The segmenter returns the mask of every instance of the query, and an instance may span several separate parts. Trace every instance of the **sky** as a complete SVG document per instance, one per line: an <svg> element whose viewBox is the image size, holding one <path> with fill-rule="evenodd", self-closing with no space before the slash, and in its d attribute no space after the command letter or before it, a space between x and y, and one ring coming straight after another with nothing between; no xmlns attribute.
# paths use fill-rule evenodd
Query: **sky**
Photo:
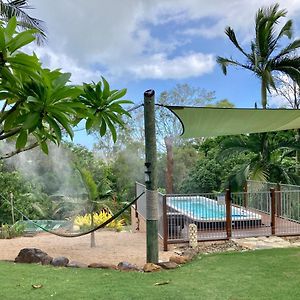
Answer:
<svg viewBox="0 0 300 300"><path fill-rule="evenodd" d="M236 107L254 107L255 102L260 103L260 89L259 80L247 70L229 68L225 77L216 62L216 56L222 56L243 59L224 33L225 26L229 26L234 29L242 46L248 49L250 42L254 35L254 22L256 10L263 6L269 6L277 2L265 0L141 0L29 0L29 4L35 8L28 13L45 21L47 28L47 43L42 47L33 46L30 50L34 50L41 59L45 67L60 68L64 71L72 73L72 83L98 81L103 75L115 89L128 88L126 98L138 103L142 102L144 90L154 89L157 96L163 91L172 89L177 84L186 84L215 92L216 100L227 99L234 103ZM288 9L287 19L294 19L294 39L300 36L300 0L295 0L277 1L282 9ZM76 134L75 141L91 148L94 139L80 132ZM270 106L276 105L275 101L270 100Z"/></svg>

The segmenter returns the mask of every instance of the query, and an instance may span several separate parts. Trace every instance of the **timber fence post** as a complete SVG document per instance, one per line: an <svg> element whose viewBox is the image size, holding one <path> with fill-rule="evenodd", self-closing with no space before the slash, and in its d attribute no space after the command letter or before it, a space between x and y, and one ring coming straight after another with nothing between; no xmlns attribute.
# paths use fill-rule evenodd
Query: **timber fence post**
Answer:
<svg viewBox="0 0 300 300"><path fill-rule="evenodd" d="M226 231L227 237L228 239L232 237L232 223L231 206L231 194L230 189L227 189L226 192L225 197L226 215Z"/></svg>

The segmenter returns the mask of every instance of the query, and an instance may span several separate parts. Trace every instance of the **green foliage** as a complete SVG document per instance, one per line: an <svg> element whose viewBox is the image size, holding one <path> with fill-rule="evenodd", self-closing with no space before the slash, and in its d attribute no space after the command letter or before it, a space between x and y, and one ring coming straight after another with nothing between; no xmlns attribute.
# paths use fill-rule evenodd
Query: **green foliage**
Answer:
<svg viewBox="0 0 300 300"><path fill-rule="evenodd" d="M16 223L13 225L3 224L0 228L0 239L9 239L20 236L23 234L25 229L25 225L23 224Z"/></svg>
<svg viewBox="0 0 300 300"><path fill-rule="evenodd" d="M126 104L130 104L133 102L126 100L120 100L126 93L126 89L118 90L111 90L109 84L104 77L101 78L103 79L96 84L84 84L83 89L84 93L81 95L80 100L85 105L88 110L86 122L86 129L87 131L93 128L100 128L99 132L101 137L105 135L108 128L112 136L114 143L117 139L117 132L115 126L118 125L124 127L124 124L120 116L125 115L130 117L130 114L120 105Z"/></svg>
<svg viewBox="0 0 300 300"><path fill-rule="evenodd" d="M40 186L29 181L24 179L17 171L9 172L5 172L2 166L2 171L0 167L0 189L1 193L0 202L0 224L12 224L11 207L9 203L11 198L11 193L13 194L13 198L14 206L28 216L34 219L38 219L39 215L33 207L33 203L39 203L39 205L43 207L47 207L47 199L40 190ZM15 211L15 219L20 221L21 216ZM35 192L33 195L31 192L33 189Z"/></svg>
<svg viewBox="0 0 300 300"><path fill-rule="evenodd" d="M115 142L117 136L115 125L123 126L122 115L129 115L121 106L132 102L120 99L126 94L126 89L118 90L111 90L109 84L104 78L96 84L85 84L81 88L69 84L71 74L63 73L59 70L52 71L42 68L38 58L34 55L28 55L19 51L22 47L32 42L35 38L36 30L28 30L20 33L16 32L17 21L13 17L6 26L0 23L0 76L1 80L0 89L0 103L2 107L0 114L0 140L7 140L11 138L16 138L16 151L0 158L5 158L39 145L42 151L47 154L49 150L47 141L60 145L64 132L72 139L74 134L72 127L82 121L86 120L86 127L88 131L91 127L98 128L102 137L109 129Z"/></svg>
<svg viewBox="0 0 300 300"><path fill-rule="evenodd" d="M216 162L215 160L209 159L203 157L198 160L196 164L191 170L187 178L183 181L181 189L185 193L210 193L215 191L219 191L221 187L221 182L222 170L221 165Z"/></svg>
<svg viewBox="0 0 300 300"><path fill-rule="evenodd" d="M229 137L223 140L218 157L222 161L227 160L233 157L239 157L240 155L244 155L245 159L244 163L233 166L232 170L228 179L228 185L230 185L232 189L240 189L245 183L247 179L282 183L295 184L299 184L299 178L296 174L296 167L294 161L295 152L300 148L300 144L294 140L293 132L289 131L287 132L253 134L245 136L237 136Z"/></svg>

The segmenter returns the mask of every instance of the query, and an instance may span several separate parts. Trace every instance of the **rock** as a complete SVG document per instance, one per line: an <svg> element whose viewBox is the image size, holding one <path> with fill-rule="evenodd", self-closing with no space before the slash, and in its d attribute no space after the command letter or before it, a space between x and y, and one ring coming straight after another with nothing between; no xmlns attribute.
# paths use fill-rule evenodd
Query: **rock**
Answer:
<svg viewBox="0 0 300 300"><path fill-rule="evenodd" d="M164 269L174 269L178 267L178 264L174 262L168 261L170 262L163 262L157 263L157 265L162 267Z"/></svg>
<svg viewBox="0 0 300 300"><path fill-rule="evenodd" d="M225 251L230 252L236 251L236 249L232 247L230 248L229 248Z"/></svg>
<svg viewBox="0 0 300 300"><path fill-rule="evenodd" d="M173 262L177 264L186 264L184 263L188 262L188 258L186 256L182 256L174 255L175 256L171 256L169 259L170 262Z"/></svg>
<svg viewBox="0 0 300 300"><path fill-rule="evenodd" d="M23 248L25 249L21 249L18 255L15 259L15 262L18 263L40 263L44 265L50 264L53 258L46 253L39 249L35 248Z"/></svg>
<svg viewBox="0 0 300 300"><path fill-rule="evenodd" d="M86 268L89 267L85 264L80 262L74 261L72 261L68 263L66 267L75 268Z"/></svg>
<svg viewBox="0 0 300 300"><path fill-rule="evenodd" d="M156 272L161 270L162 268L162 267L153 263L146 263L143 268L143 271L146 272Z"/></svg>
<svg viewBox="0 0 300 300"><path fill-rule="evenodd" d="M87 266L90 268L94 268L109 269L117 270L118 269L117 266L113 265L114 264L100 263L91 263L91 264Z"/></svg>
<svg viewBox="0 0 300 300"><path fill-rule="evenodd" d="M52 265L56 267L66 267L68 264L69 263L69 259L65 257L61 256L62 257L57 257L53 258L52 263L51 261L51 265Z"/></svg>
<svg viewBox="0 0 300 300"><path fill-rule="evenodd" d="M198 255L198 253L197 249L189 248L185 250L182 254L182 256L186 257L188 261L192 260L194 257Z"/></svg>
<svg viewBox="0 0 300 300"><path fill-rule="evenodd" d="M117 266L119 270L126 271L140 271L140 270L137 265L129 263L130 262L120 262Z"/></svg>

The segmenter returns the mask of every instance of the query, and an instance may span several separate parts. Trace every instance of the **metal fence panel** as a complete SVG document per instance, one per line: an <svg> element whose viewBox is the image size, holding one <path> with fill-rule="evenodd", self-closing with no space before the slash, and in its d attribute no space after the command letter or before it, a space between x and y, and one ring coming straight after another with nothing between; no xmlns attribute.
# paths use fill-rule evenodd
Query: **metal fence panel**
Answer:
<svg viewBox="0 0 300 300"><path fill-rule="evenodd" d="M213 194L202 194L200 195L166 195L167 201L168 236L169 241L181 240L182 241L188 241L188 229L190 224L194 224L197 225L198 231L198 240L207 240L222 239L226 238L226 217L224 196Z"/></svg>

